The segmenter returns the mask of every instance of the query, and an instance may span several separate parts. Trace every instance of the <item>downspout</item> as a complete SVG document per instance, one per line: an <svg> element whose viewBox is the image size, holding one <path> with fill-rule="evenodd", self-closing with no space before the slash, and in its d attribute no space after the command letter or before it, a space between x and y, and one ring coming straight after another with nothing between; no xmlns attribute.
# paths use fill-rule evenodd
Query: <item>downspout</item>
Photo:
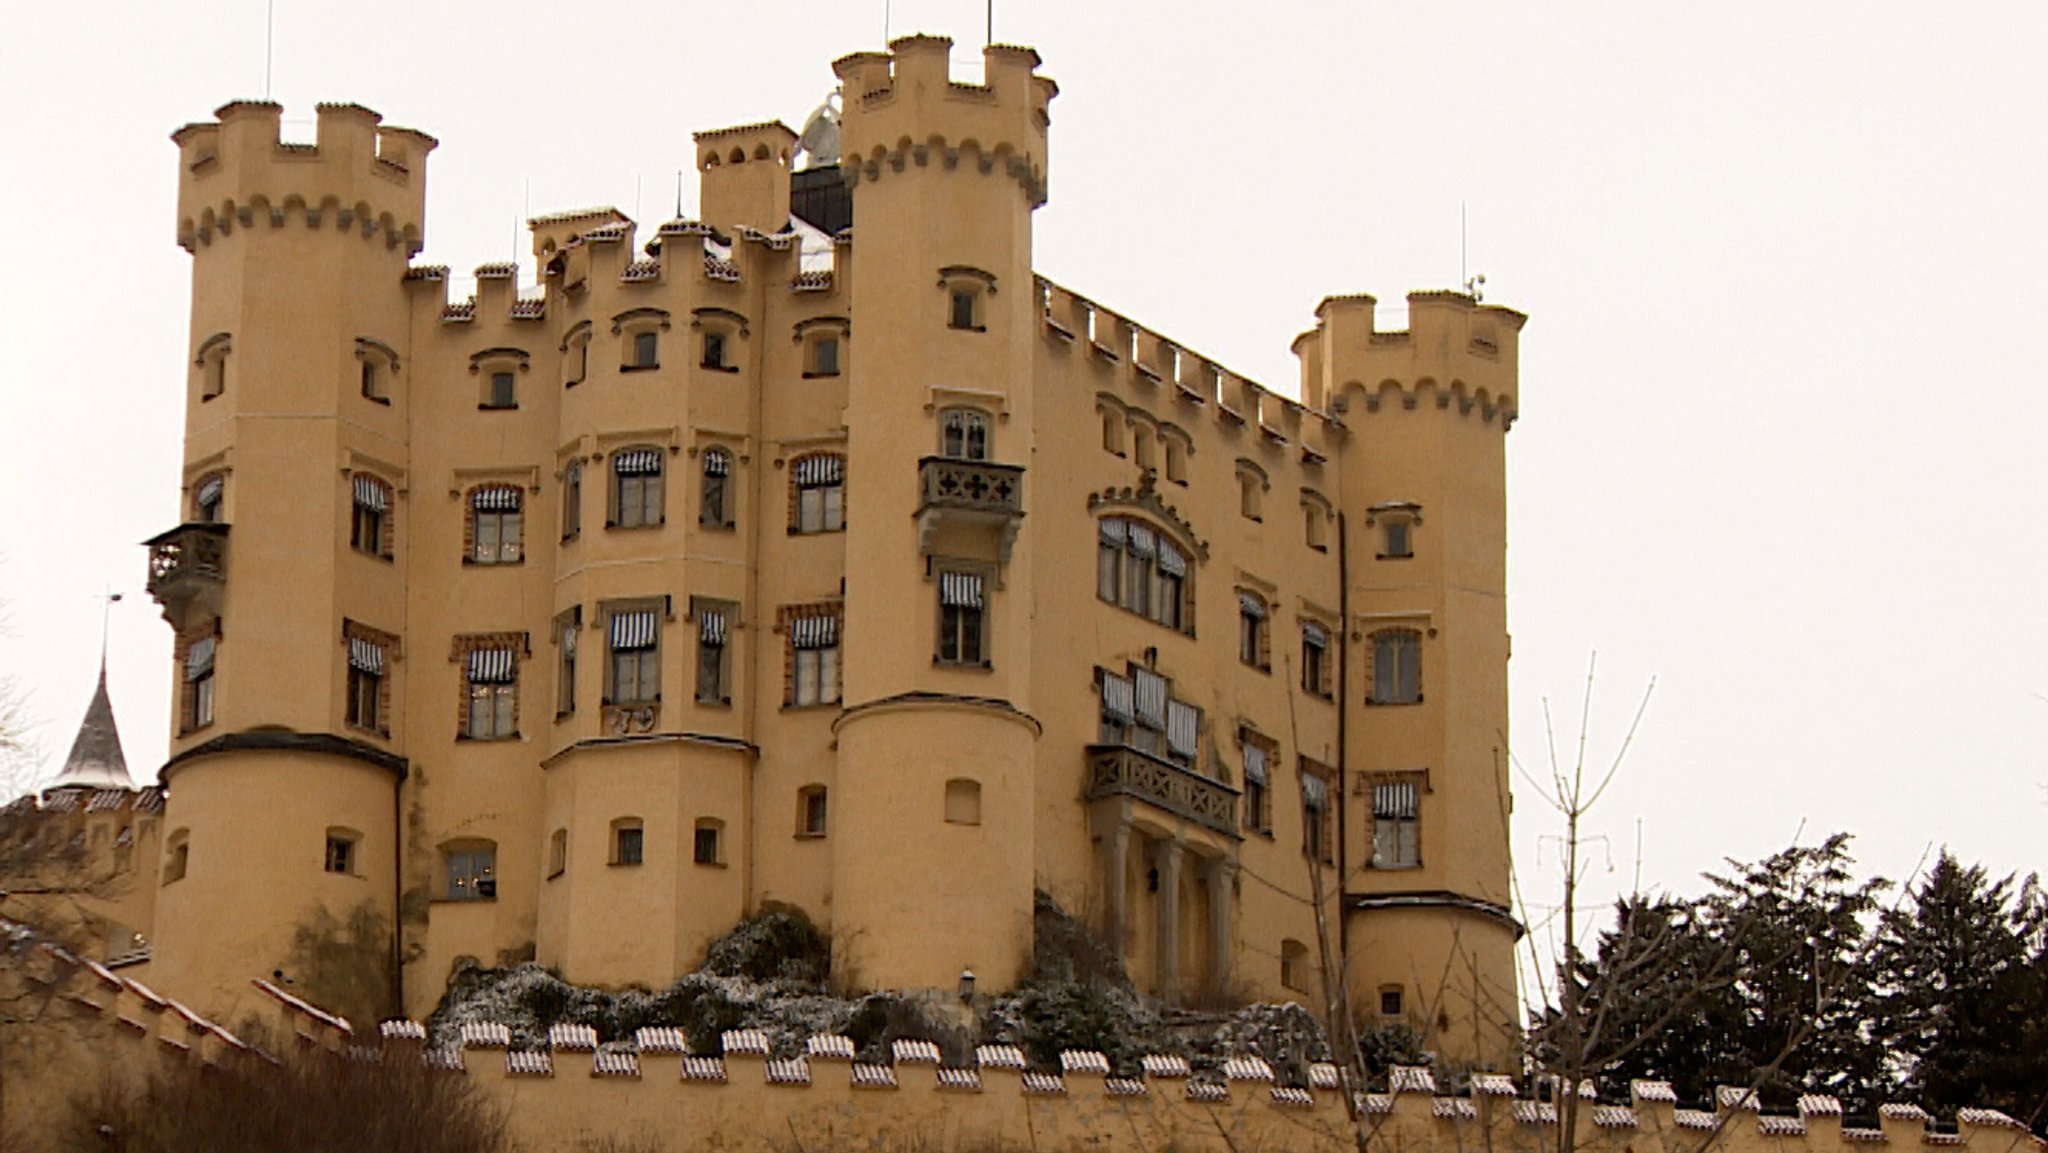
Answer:
<svg viewBox="0 0 2048 1153"><path fill-rule="evenodd" d="M405 917L403 905L404 873L406 826L404 820L403 791L410 772L394 781L393 803L394 913L391 938L392 990L395 1003L391 1010L399 1017L407 1016L403 991L403 968Z"/></svg>
<svg viewBox="0 0 2048 1153"><path fill-rule="evenodd" d="M1337 845L1339 958L1349 968L1349 920L1346 907L1349 883L1348 822L1344 808L1348 803L1348 724L1350 713L1349 670L1350 595L1347 521L1341 507L1336 513L1338 569L1340 578L1338 635L1339 659L1338 672L1337 785L1339 812L1337 827Z"/></svg>

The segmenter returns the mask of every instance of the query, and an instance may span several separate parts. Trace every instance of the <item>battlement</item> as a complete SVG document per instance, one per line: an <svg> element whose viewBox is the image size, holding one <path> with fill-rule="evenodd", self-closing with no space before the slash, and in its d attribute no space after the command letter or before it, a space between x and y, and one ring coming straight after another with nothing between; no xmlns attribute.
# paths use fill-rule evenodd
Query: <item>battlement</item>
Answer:
<svg viewBox="0 0 2048 1153"><path fill-rule="evenodd" d="M788 219L790 206L790 164L798 136L790 127L776 121L695 133L693 138L698 156L701 213L705 221L724 227L750 227L778 231Z"/></svg>
<svg viewBox="0 0 2048 1153"><path fill-rule="evenodd" d="M1475 413L1488 423L1498 418L1506 431L1517 416L1518 340L1527 315L1498 305L1484 305L1466 293L1422 290L1407 295L1408 328L1384 331L1376 326L1377 301L1368 294L1326 297L1316 309L1317 327L1298 336L1291 346L1301 362L1303 401L1338 414L1348 411L1356 393L1369 413L1393 401L1412 409L1427 395L1440 410L1455 407L1459 415Z"/></svg>
<svg viewBox="0 0 2048 1153"><path fill-rule="evenodd" d="M1018 181L1034 208L1046 201L1048 109L1058 85L1035 72L1041 60L1031 49L996 44L983 49L984 77L982 84L959 84L950 77L951 39L917 34L891 41L889 53L854 53L833 63L845 94L841 126L841 166L849 184L876 180L909 164L957 167L965 157L984 174L1001 174Z"/></svg>
<svg viewBox="0 0 2048 1153"><path fill-rule="evenodd" d="M425 160L438 141L412 129L381 126L381 115L357 104L319 104L315 144L287 144L281 139L282 106L273 102L237 101L218 108L215 121L188 124L171 135L181 152L177 242L191 252L238 227L284 227L288 221L381 239L387 249L403 245L405 257L418 253L424 242Z"/></svg>

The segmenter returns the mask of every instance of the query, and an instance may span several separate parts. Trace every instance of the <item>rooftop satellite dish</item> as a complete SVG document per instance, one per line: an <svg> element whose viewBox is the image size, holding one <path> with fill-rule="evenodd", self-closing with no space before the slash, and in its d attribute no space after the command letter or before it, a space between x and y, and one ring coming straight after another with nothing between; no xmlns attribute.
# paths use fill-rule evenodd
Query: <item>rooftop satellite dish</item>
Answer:
<svg viewBox="0 0 2048 1153"><path fill-rule="evenodd" d="M840 134L840 92L835 89L808 117L801 132L797 146L797 168L804 169L838 164L839 158Z"/></svg>

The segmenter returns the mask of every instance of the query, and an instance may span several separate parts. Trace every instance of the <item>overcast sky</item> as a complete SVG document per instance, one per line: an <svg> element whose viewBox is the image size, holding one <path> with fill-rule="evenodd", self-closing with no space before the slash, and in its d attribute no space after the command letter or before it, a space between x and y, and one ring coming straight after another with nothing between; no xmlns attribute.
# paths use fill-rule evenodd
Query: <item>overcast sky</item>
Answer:
<svg viewBox="0 0 2048 1153"><path fill-rule="evenodd" d="M1899 879L1935 844L2001 871L2039 868L2048 806L2048 540L2044 540L2044 141L2048 10L2037 3L1429 4L998 0L996 38L1036 46L1063 91L1053 107L1050 202L1037 216L1038 270L1268 386L1297 391L1288 345L1324 294L1454 288L1461 280L1460 206L1487 298L1531 314L1522 339L1521 419L1509 436L1515 749L1540 774L1547 696L1569 753L1590 653L1600 654L1592 748L1604 760L1653 674L1657 692L1617 785L1595 814L1595 885L1696 889L1699 871L1847 829L1866 868ZM128 595L113 611L110 676L131 766L149 780L167 748L172 638L143 593L144 539L176 523L190 260L174 243L175 127L265 89L265 4L111 1L91 8L39 3L11 15L0 83L0 207L12 254L0 301L11 332L0 362L0 491L7 493L0 589L13 617L0 668L26 691L49 757L61 759L94 684L103 584ZM433 135L426 260L466 270L507 256L521 215L611 203L649 223L670 216L692 131L778 117L796 126L832 86L831 59L881 44L885 29L953 34L961 65L981 42L982 0L702 4L276 0L273 83L290 135L310 140L313 102L352 99ZM1555 827L1525 785L1517 817L1518 862L1537 902L1555 900Z"/></svg>

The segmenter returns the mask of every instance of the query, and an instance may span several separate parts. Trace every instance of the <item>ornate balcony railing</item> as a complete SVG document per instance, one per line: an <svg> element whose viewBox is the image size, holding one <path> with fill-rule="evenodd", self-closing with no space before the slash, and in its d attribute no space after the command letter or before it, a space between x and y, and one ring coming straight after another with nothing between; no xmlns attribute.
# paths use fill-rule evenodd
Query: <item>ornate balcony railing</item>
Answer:
<svg viewBox="0 0 2048 1153"><path fill-rule="evenodd" d="M920 511L937 508L1013 517L1022 515L1022 467L942 457L925 457L920 462L921 486Z"/></svg>
<svg viewBox="0 0 2048 1153"><path fill-rule="evenodd" d="M1087 799L1118 795L1131 797L1225 835L1238 836L1238 791L1227 785L1124 745L1092 745L1087 748L1089 776Z"/></svg>
<svg viewBox="0 0 2048 1153"><path fill-rule="evenodd" d="M917 513L921 552L930 555L940 521L981 525L994 530L1001 563L1007 565L1024 512L1022 500L1023 467L937 456L920 459L920 501Z"/></svg>
<svg viewBox="0 0 2048 1153"><path fill-rule="evenodd" d="M219 616L225 580L228 525L213 523L188 523L145 542L150 551L147 591L162 607L166 619L181 633L196 623L199 615Z"/></svg>

